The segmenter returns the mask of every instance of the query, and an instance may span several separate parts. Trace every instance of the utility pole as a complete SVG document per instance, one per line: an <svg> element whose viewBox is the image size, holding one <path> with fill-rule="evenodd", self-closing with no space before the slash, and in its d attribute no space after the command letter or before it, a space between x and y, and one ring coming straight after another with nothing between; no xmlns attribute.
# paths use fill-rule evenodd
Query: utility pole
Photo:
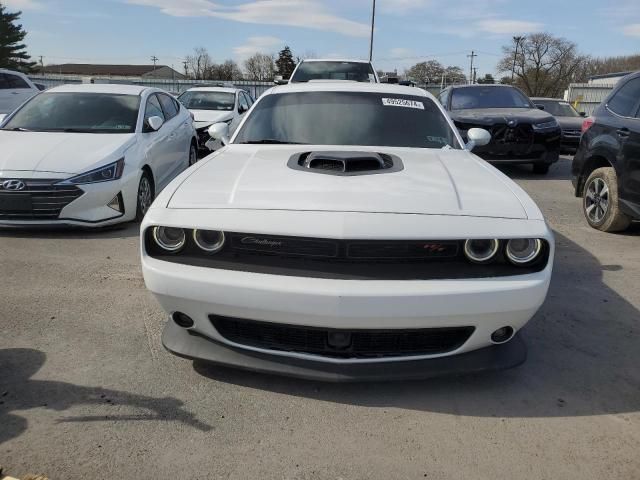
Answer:
<svg viewBox="0 0 640 480"><path fill-rule="evenodd" d="M373 0L372 14L371 25L370 48L369 51L369 59L370 63L372 61L373 49L374 34L375 20L376 0Z"/></svg>
<svg viewBox="0 0 640 480"><path fill-rule="evenodd" d="M473 83L473 74L474 66L473 68L474 62L474 58L478 56L473 50L472 50L471 54L466 56L469 58L470 58L470 69L469 82L472 83Z"/></svg>
<svg viewBox="0 0 640 480"><path fill-rule="evenodd" d="M185 77L188 77L188 62L189 61L185 60L182 62L184 67Z"/></svg>
<svg viewBox="0 0 640 480"><path fill-rule="evenodd" d="M475 67L474 66L473 71L472 83L475 84L477 80L477 68Z"/></svg>
<svg viewBox="0 0 640 480"><path fill-rule="evenodd" d="M151 58L151 62L152 60L154 66L153 68L154 73L156 69L156 63L157 63L159 59L154 55Z"/></svg>
<svg viewBox="0 0 640 480"><path fill-rule="evenodd" d="M516 63L517 59L517 55L520 42L524 41L525 37L523 36L514 36L513 39L515 43L514 56L513 64L512 69L511 83L513 84L514 80Z"/></svg>
<svg viewBox="0 0 640 480"><path fill-rule="evenodd" d="M44 69L43 56L41 55L39 56L39 60L41 67L41 73L44 77Z"/></svg>

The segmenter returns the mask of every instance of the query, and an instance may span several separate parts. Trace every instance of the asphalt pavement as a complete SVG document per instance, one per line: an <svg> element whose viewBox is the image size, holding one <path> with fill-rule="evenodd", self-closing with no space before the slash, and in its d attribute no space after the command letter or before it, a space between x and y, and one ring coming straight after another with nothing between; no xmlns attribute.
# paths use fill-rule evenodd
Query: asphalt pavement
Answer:
<svg viewBox="0 0 640 480"><path fill-rule="evenodd" d="M569 180L570 159L564 158L545 176L533 175L528 167L504 168L539 204L556 234L557 251L553 281L546 303L523 332L530 353L526 364L508 371L465 377L376 384L325 384L224 369L178 358L166 353L159 342L165 316L144 286L139 264L138 229L136 225L99 232L65 231L0 231L0 463L7 474L46 473L52 480L89 479L412 479L640 479L640 224L625 234L604 234L587 227Z"/></svg>

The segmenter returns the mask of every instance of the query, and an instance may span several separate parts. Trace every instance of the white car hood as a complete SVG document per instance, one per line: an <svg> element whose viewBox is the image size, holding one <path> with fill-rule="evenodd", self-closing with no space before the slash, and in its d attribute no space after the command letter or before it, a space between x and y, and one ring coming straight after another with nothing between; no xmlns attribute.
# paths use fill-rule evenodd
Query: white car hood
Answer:
<svg viewBox="0 0 640 480"><path fill-rule="evenodd" d="M225 110L189 110L194 116L194 121L196 128L200 128L218 122L226 121L233 118L233 111Z"/></svg>
<svg viewBox="0 0 640 480"><path fill-rule="evenodd" d="M483 161L466 151L377 147L311 146L290 145L280 146L231 145L208 159L181 183L169 200L167 207L179 209L236 209L359 212L450 215L527 219L527 214L509 180ZM349 176L339 176L292 169L286 164L294 153L313 151L361 151L366 150L395 154L402 159L405 168L400 172Z"/></svg>
<svg viewBox="0 0 640 480"><path fill-rule="evenodd" d="M4 171L21 171L77 174L86 171L120 150L124 152L135 140L134 134L105 134L50 132L22 132L0 131L0 173Z"/></svg>

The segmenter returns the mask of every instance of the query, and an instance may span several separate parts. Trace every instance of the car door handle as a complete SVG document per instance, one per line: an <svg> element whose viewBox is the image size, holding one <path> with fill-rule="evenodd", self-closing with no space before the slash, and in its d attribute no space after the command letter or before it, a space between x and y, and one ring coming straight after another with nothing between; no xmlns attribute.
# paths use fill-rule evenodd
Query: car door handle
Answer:
<svg viewBox="0 0 640 480"><path fill-rule="evenodd" d="M620 128L622 129L618 129L617 132L618 136L623 137L628 137L630 134L630 130L627 128Z"/></svg>

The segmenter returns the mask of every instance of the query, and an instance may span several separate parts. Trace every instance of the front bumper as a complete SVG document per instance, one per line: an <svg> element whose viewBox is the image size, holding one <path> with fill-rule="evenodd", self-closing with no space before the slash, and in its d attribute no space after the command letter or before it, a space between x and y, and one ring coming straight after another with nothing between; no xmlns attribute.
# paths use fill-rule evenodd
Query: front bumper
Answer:
<svg viewBox="0 0 640 480"><path fill-rule="evenodd" d="M313 380L336 382L343 382L422 379L440 376L450 376L466 374L474 374L516 367L526 361L526 347L519 334L508 343L488 347L452 357L422 360L409 360L402 362L347 364L330 364L306 359L286 358L232 347L184 329L169 320L163 332L162 343L169 352L184 358L207 361L218 365L265 373L269 373Z"/></svg>
<svg viewBox="0 0 640 480"><path fill-rule="evenodd" d="M42 191L37 182L43 182L37 178L25 179L28 184L35 183L23 192L28 194L34 190L42 193L32 193L33 210L25 213L0 210L0 227L41 227L62 226L103 227L131 220L135 217L137 185L138 177L134 172L115 181L80 185L72 187L77 193L69 197L64 197L65 192L57 192L55 197ZM109 207L108 203L119 195L120 211ZM38 210L47 207L47 202L51 202L49 206L57 206L60 208L49 210ZM63 179L52 179L46 181L52 184ZM38 195L37 200L33 199Z"/></svg>

